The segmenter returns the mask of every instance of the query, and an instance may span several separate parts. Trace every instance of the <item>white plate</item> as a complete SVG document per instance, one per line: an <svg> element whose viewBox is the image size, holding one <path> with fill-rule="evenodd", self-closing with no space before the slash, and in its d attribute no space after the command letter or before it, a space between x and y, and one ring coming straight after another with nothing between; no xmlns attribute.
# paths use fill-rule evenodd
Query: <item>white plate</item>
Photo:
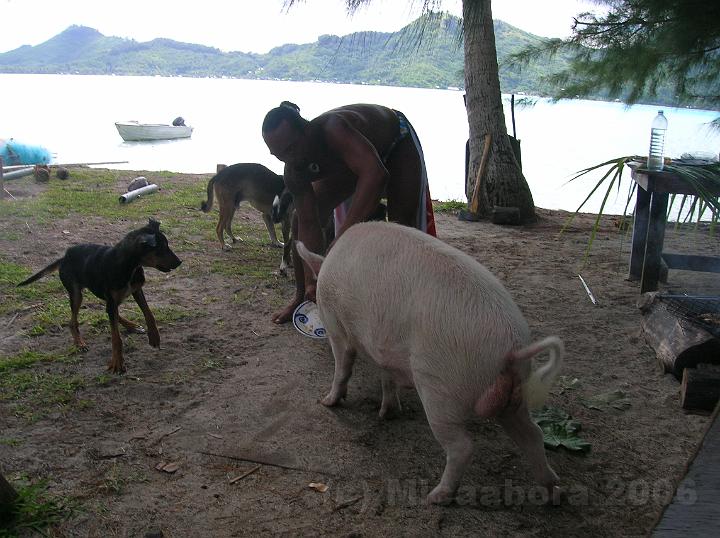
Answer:
<svg viewBox="0 0 720 538"><path fill-rule="evenodd" d="M312 338L321 339L327 338L326 331L319 316L319 309L316 303L309 301L305 301L297 307L293 314L293 323L296 329L304 335Z"/></svg>

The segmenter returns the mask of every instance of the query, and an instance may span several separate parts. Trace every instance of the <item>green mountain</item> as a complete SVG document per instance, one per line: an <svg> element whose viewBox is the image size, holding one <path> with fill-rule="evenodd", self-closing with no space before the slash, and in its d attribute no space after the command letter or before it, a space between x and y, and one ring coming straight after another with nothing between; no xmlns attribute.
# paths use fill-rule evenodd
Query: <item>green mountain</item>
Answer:
<svg viewBox="0 0 720 538"><path fill-rule="evenodd" d="M282 45L265 54L223 52L215 48L158 38L148 42L105 36L91 27L73 26L38 46L24 46L0 55L0 73L39 73L211 77L315 81L433 88L464 87L463 54L459 18L448 14L437 13L423 16L395 33L359 32L340 37L333 35L321 35L315 43ZM503 65L507 56L543 39L497 19L494 24L500 73L501 90L505 93L524 93L543 96L551 94L551 89L542 78L567 65L567 58L560 55L551 60L533 63L520 69ZM673 105L671 93L663 95L664 104ZM601 93L594 98L605 99Z"/></svg>
<svg viewBox="0 0 720 538"><path fill-rule="evenodd" d="M423 17L395 33L359 32L345 36L323 35L315 43L299 45L287 44L273 49L265 54L223 52L215 48L158 38L148 42L105 36L92 28L73 26L38 46L24 46L0 55L0 73L43 73L140 75L253 78L257 79L306 80L435 88L463 87L463 53L459 30L460 20L452 15L443 15L428 23ZM545 70L533 66L520 74L501 68L501 86L504 92L545 93L538 76ZM501 62L506 55L540 39L501 21L495 21L498 56Z"/></svg>

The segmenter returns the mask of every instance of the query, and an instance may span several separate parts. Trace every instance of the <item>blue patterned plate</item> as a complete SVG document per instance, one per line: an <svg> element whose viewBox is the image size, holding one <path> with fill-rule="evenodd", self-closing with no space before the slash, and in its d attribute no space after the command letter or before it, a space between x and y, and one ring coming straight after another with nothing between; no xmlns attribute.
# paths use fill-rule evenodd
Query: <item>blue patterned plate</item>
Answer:
<svg viewBox="0 0 720 538"><path fill-rule="evenodd" d="M319 317L319 310L317 304L311 301L305 301L297 307L293 314L293 323L296 329L305 336L318 339L323 339L327 337L326 331Z"/></svg>

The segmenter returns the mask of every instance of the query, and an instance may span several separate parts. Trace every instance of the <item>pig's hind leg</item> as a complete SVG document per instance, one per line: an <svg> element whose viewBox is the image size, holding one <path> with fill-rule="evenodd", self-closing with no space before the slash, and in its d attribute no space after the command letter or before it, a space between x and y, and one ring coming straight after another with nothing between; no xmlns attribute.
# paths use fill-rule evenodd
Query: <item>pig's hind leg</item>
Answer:
<svg viewBox="0 0 720 538"><path fill-rule="evenodd" d="M556 487L559 481L557 475L548 464L544 447L543 433L537 424L532 421L526 405L523 401L520 405L509 407L497 417L498 422L517 445L528 461L531 472L536 481L547 488L553 502L558 491Z"/></svg>
<svg viewBox="0 0 720 538"><path fill-rule="evenodd" d="M442 446L446 454L446 464L440 482L427 496L427 502L433 504L447 504L452 501L465 471L472 459L473 443L465 424L467 412L462 402L450 400L432 392L421 388L418 383L418 391L431 429L436 439Z"/></svg>
<svg viewBox="0 0 720 538"><path fill-rule="evenodd" d="M326 406L334 406L338 404L340 400L345 398L347 394L347 385L352 373L352 369L356 354L355 350L350 345L344 335L340 336L336 332L335 336L328 334L335 362L335 368L334 375L330 392L322 399L321 403Z"/></svg>
<svg viewBox="0 0 720 538"><path fill-rule="evenodd" d="M402 409L397 392L396 384L391 373L384 369L381 372L382 396L381 409L380 407L379 416L382 420L387 416L402 410Z"/></svg>

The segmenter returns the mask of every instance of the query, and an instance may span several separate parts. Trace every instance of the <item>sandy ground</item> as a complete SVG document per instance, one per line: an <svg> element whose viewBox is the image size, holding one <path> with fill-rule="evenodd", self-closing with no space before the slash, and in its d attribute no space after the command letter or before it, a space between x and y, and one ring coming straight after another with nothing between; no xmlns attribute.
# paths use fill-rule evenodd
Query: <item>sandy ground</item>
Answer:
<svg viewBox="0 0 720 538"><path fill-rule="evenodd" d="M707 425L707 417L682 413L677 380L660 372L654 353L640 333L639 284L626 280L629 240L622 241L614 217L605 218L586 265L582 261L594 215L581 215L563 235L558 234L568 213L538 209L539 222L529 227L502 227L487 222L467 223L450 214L437 215L438 237L485 263L507 287L526 316L534 336L559 335L568 351L561 377L547 404L565 411L582 424L581 436L593 446L587 454L548 449L549 461L560 476L566 495L561 506L546 507L518 450L495 423L478 419L469 424L476 442L474 461L465 476L458 503L447 507L425 506L423 496L439 480L445 457L432 436L416 393L402 392L403 413L392 420L379 420L380 384L376 369L359 360L344 405L330 410L317 403L330 386L334 365L328 343L303 337L291 325L277 326L269 321L271 313L293 295L293 281L276 273L281 251L264 246L271 254L261 267L267 284L245 289L238 277L211 270L218 260L249 264L241 245L222 253L212 238L217 210L212 215L190 213L190 218L207 220L207 235L182 244L183 266L167 276L148 269L147 295L152 309L174 306L192 314L160 325L161 347L153 350L142 335L125 335L127 375L105 375L111 344L105 328L88 334L89 351L69 361L46 362L32 369L35 375L50 373L86 380L69 404L55 406L37 421L20 417L17 400L0 396L0 466L7 479L46 479L50 493L76 501L80 510L53 530L54 536L244 536L248 535L417 536L637 536L649 533ZM38 270L61 254L73 241L113 242L141 223L76 216L44 225L0 211L0 238L0 261ZM0 359L28 350L66 354L70 343L66 318L45 334L30 337L32 309L21 309L0 315ZM671 233L666 244L700 253L718 252L718 239ZM591 409L584 402L587 398L620 389L628 400L626 409ZM672 272L668 286L698 288L699 275ZM45 187L19 182L11 187L18 198L35 196ZM263 231L259 213L245 205L236 217ZM577 275L581 273L599 303L593 306ZM205 182L208 176L176 176L174 182ZM310 482L326 484L324 493L309 487ZM10 283L1 283L0 294L8 293ZM83 311L103 309L92 302Z"/></svg>

